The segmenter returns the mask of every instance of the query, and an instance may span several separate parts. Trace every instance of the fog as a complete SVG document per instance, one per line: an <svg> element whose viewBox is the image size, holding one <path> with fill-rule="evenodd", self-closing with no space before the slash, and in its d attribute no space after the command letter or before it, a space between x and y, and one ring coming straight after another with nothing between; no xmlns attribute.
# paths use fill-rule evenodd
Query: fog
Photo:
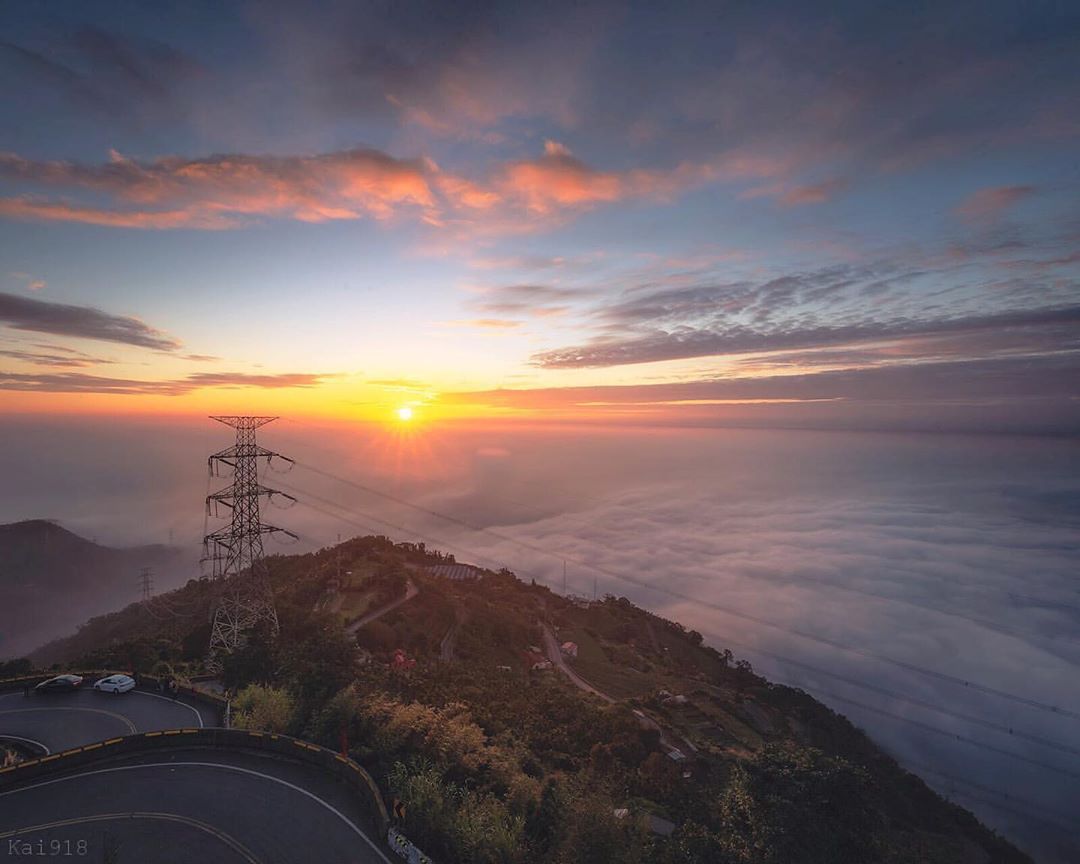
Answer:
<svg viewBox="0 0 1080 864"><path fill-rule="evenodd" d="M766 677L804 688L850 719L933 786L1046 862L1080 861L1074 814L1080 811L1080 619L1080 447L1059 439L772 431L505 427L419 427L411 431L281 421L265 429L259 442L299 460L288 474L267 473L263 481L299 497L291 509L266 509L264 518L301 535L295 548L268 543L268 552L307 549L362 532L419 540L485 566L504 565L562 591L564 560L568 591L584 595L616 593L701 631L710 643L746 658ZM105 422L9 416L0 426L5 493L0 501L0 522L45 516L100 542L117 545L170 541L196 552L204 526L207 453L228 446L230 430L201 419Z"/></svg>

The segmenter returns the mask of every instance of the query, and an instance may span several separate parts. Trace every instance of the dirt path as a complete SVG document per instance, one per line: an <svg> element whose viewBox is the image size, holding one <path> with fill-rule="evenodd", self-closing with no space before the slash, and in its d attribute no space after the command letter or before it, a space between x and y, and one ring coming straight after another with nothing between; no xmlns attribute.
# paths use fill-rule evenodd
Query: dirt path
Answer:
<svg viewBox="0 0 1080 864"><path fill-rule="evenodd" d="M543 639L548 659L568 677L578 688L591 693L610 703L614 703L618 700L599 690L579 676L566 662L559 645L547 623L542 623Z"/></svg>
<svg viewBox="0 0 1080 864"><path fill-rule="evenodd" d="M451 662L454 658L454 650L457 636L462 626L465 622L467 618L467 613L459 607L455 607L455 620L440 643L440 660L443 662Z"/></svg>
<svg viewBox="0 0 1080 864"><path fill-rule="evenodd" d="M366 614L345 628L348 634L353 635L364 626L392 611L419 594L419 590L410 577L406 583L406 592L404 596L378 609Z"/></svg>

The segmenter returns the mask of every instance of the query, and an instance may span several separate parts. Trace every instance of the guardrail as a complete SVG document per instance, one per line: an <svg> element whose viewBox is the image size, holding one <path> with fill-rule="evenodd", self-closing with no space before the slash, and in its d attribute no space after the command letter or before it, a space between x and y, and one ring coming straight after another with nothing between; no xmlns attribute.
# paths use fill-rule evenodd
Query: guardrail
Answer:
<svg viewBox="0 0 1080 864"><path fill-rule="evenodd" d="M254 731L217 728L184 728L148 732L110 739L29 760L0 770L0 789L13 787L39 778L43 775L65 773L88 765L126 757L133 754L179 747L201 747L268 752L316 766L332 774L355 791L363 803L368 827L374 838L386 838L390 823L384 801L372 777L353 760L317 745L285 735Z"/></svg>

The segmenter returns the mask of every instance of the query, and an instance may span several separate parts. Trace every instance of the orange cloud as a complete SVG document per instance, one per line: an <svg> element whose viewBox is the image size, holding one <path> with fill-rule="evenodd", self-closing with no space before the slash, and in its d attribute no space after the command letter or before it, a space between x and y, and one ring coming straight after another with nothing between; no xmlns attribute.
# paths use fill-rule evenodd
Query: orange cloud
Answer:
<svg viewBox="0 0 1080 864"><path fill-rule="evenodd" d="M458 320L443 322L449 326L460 326L494 330L500 330L517 328L521 326L522 322L517 320L496 318L476 318L478 319Z"/></svg>
<svg viewBox="0 0 1080 864"><path fill-rule="evenodd" d="M220 214L199 213L182 210L155 211L133 210L119 211L34 200L27 198L0 198L0 217L13 218L23 220L72 222L109 227L155 229L194 228L209 230L230 228L235 226L236 222Z"/></svg>
<svg viewBox="0 0 1080 864"><path fill-rule="evenodd" d="M546 141L544 155L536 159L514 162L506 166L498 183L507 196L520 200L528 210L540 214L546 214L557 208L615 201L627 196L629 183L626 175L598 171L589 167L571 155L568 149L556 142Z"/></svg>
<svg viewBox="0 0 1080 864"><path fill-rule="evenodd" d="M402 207L429 211L437 206L430 180L438 168L426 160L399 160L375 150L353 150L314 156L264 156L228 155L194 159L167 157L143 164L114 153L105 165L87 165L70 162L35 162L10 154L0 155L0 176L14 181L101 194L109 200L109 206L98 207L15 197L0 202L0 214L22 218L75 221L118 227L170 228L175 227L218 228L235 226L249 216L279 216L310 222L369 217L386 220Z"/></svg>
<svg viewBox="0 0 1080 864"><path fill-rule="evenodd" d="M477 180L446 171L427 158L398 159L377 150L357 149L310 156L221 155L195 159L168 156L144 163L111 152L109 162L95 165L63 161L33 161L14 154L0 154L0 180L35 187L34 194L0 198L0 217L81 223L112 227L157 229L186 228L210 230L240 227L262 216L313 222L367 218L385 220L406 212L432 225L505 232L530 230L558 213L636 198L664 200L700 183L776 176L787 168L782 162L766 157L731 152L701 163L683 163L670 169L605 171L593 168L574 156L564 144L548 140L540 157L499 164ZM61 196L49 199L39 194L42 188L59 189Z"/></svg>

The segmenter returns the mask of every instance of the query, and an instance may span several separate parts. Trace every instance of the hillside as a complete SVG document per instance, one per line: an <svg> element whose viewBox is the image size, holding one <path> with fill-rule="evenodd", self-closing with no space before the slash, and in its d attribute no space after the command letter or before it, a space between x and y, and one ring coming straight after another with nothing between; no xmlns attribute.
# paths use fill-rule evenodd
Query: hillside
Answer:
<svg viewBox="0 0 1080 864"><path fill-rule="evenodd" d="M82 538L51 521L31 520L0 526L0 593L5 601L0 606L0 658L24 654L46 641L71 630L91 616L114 610L138 595L137 577L143 567L152 567L158 585L176 585L186 562L179 550L162 545L153 545L121 549L106 547Z"/></svg>
<svg viewBox="0 0 1080 864"><path fill-rule="evenodd" d="M565 598L504 571L474 570L475 579L454 581L427 568L453 560L415 545L366 536L314 554L268 558L277 594L282 633L276 643L258 634L226 666L224 684L241 691L237 722L253 727L288 731L348 752L367 766L387 793L404 802L406 833L438 862L654 862L658 864L840 864L844 862L1021 863L1029 858L901 768L854 725L799 690L771 684L725 650L704 645L700 635L613 596L593 603ZM199 673L211 599L210 585L195 581L145 607L136 604L89 622L76 634L36 652L37 661L151 667L164 661L187 676ZM368 618L407 594L409 599L374 620Z"/></svg>

